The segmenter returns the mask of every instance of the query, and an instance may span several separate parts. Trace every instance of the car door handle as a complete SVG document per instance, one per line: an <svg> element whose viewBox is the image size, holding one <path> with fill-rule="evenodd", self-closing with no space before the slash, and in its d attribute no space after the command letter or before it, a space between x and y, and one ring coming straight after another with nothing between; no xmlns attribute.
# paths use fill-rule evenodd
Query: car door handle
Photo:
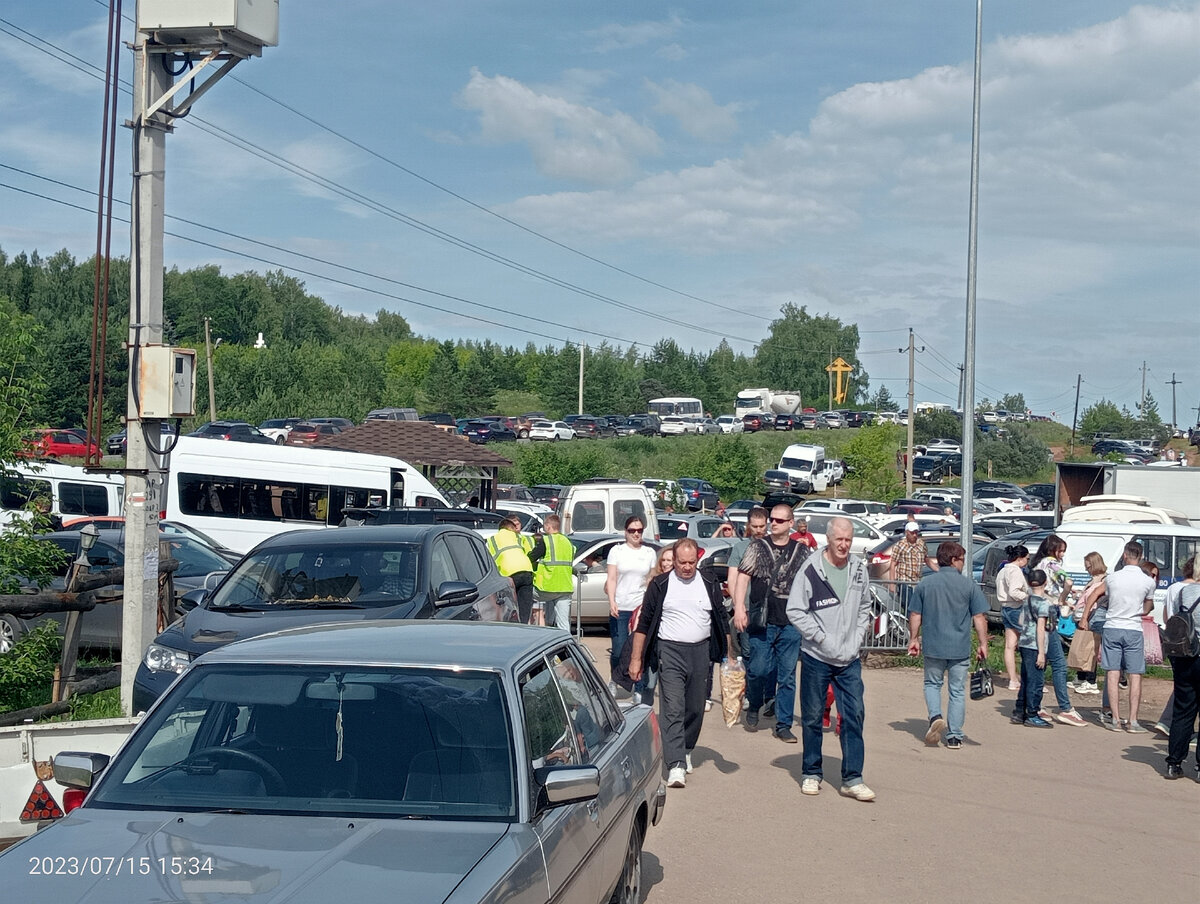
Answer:
<svg viewBox="0 0 1200 904"><path fill-rule="evenodd" d="M622 772L625 778L629 778L632 771L632 760L627 756L621 760L620 764Z"/></svg>
<svg viewBox="0 0 1200 904"><path fill-rule="evenodd" d="M593 799L586 803L586 807L591 821L598 823L599 819L599 808L598 801Z"/></svg>

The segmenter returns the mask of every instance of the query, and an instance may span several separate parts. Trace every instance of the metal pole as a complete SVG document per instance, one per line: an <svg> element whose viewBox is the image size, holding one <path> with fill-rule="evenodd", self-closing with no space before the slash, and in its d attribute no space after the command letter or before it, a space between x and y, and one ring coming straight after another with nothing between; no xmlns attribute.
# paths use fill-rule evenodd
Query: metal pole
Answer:
<svg viewBox="0 0 1200 904"><path fill-rule="evenodd" d="M209 411L209 418L211 423L217 420L216 416L215 395L213 365L213 349L211 341L210 322L209 317L205 317L205 335L208 381Z"/></svg>
<svg viewBox="0 0 1200 904"><path fill-rule="evenodd" d="M158 524L163 488L161 460L150 452L145 436L150 435L157 443L161 435L160 419L140 417L142 349L163 343L163 256L165 147L169 126L161 119L144 119L144 110L172 86L163 56L147 53L147 35L138 33L134 49L133 108L133 172L131 210L131 291L128 341L130 357L127 409L127 467L125 485L125 572L122 629L121 702L123 713L132 715L133 680L146 647L155 636L158 599Z"/></svg>
<svg viewBox="0 0 1200 904"><path fill-rule="evenodd" d="M1172 381L1168 381L1168 385L1172 385L1172 419L1171 424L1173 434L1177 426L1176 413L1176 386L1183 382L1176 379L1176 373L1172 372Z"/></svg>
<svg viewBox="0 0 1200 904"><path fill-rule="evenodd" d="M581 416L584 412L584 402L583 398L584 388L584 358L586 345L581 343L579 354L578 398L578 409L577 413Z"/></svg>
<svg viewBox="0 0 1200 904"><path fill-rule="evenodd" d="M1074 454L1074 448L1080 395L1081 379L1081 374L1077 374L1077 384L1074 411L1072 424L1071 443L1071 453Z"/></svg>
<svg viewBox="0 0 1200 904"><path fill-rule="evenodd" d="M914 427L915 414L914 409L914 378L915 351L913 330L910 326L908 344L908 406L907 429L906 494L906 498L911 498L913 490L913 461Z"/></svg>
<svg viewBox="0 0 1200 904"><path fill-rule="evenodd" d="M829 401L827 410L833 411L833 374L832 367L834 358L833 351L833 347L831 346L829 359L830 367L827 371L828 377L828 381Z"/></svg>
<svg viewBox="0 0 1200 904"><path fill-rule="evenodd" d="M965 550L966 567L970 569L972 560L974 453L975 426L974 422L975 392L977 235L978 231L978 182L981 82L982 0L977 0L974 73L968 257L965 344L963 380L963 445L962 524L961 543Z"/></svg>

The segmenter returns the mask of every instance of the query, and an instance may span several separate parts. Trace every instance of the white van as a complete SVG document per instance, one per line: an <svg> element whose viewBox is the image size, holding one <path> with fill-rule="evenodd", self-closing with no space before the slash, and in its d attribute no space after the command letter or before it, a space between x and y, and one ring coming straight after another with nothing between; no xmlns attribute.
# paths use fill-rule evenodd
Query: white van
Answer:
<svg viewBox="0 0 1200 904"><path fill-rule="evenodd" d="M1134 524L1152 523L1189 525L1190 521L1184 513L1167 508L1152 506L1144 496L1106 494L1081 497L1079 505L1066 509L1062 516L1062 522L1117 522Z"/></svg>
<svg viewBox="0 0 1200 904"><path fill-rule="evenodd" d="M36 463L16 463L0 476L0 526L7 524L16 517L21 517L21 511L30 499L36 497L50 499L50 512L68 521L75 517L118 516L123 515L124 481L122 476L87 472L83 468L54 462L45 461Z"/></svg>
<svg viewBox="0 0 1200 904"><path fill-rule="evenodd" d="M1183 579L1182 566L1188 559L1200 554L1200 527L1179 524L1076 522L1063 522L1054 532L1068 544L1063 567L1072 577L1077 588L1082 588L1089 579L1083 564L1086 555L1094 551L1099 553L1107 565L1110 573L1120 566L1125 544L1132 540L1142 544L1145 559L1159 565L1160 577L1153 613L1158 625L1163 623L1162 612L1167 590L1170 585Z"/></svg>
<svg viewBox="0 0 1200 904"><path fill-rule="evenodd" d="M227 442L182 436L170 457L165 517L199 529L233 551L244 553L265 539L288 530L334 527L340 523L343 509L351 507L396 506L450 507L444 497L420 471L399 458L331 449Z"/></svg>
<svg viewBox="0 0 1200 904"><path fill-rule="evenodd" d="M562 521L562 532L570 535L597 536L623 533L626 519L635 515L642 519L645 527L644 540L658 541L660 537L654 505L654 496L650 488L639 483L607 482L578 484L570 487L560 502L559 511Z"/></svg>
<svg viewBox="0 0 1200 904"><path fill-rule="evenodd" d="M823 446L804 444L793 444L786 447L779 462L778 469L788 474L793 490L803 493L826 491L828 484L828 472L825 467L825 450Z"/></svg>

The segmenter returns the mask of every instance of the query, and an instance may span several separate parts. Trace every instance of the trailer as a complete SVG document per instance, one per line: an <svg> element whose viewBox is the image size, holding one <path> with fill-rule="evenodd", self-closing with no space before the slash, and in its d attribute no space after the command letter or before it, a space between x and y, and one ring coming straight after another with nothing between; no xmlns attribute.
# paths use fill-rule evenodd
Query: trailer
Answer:
<svg viewBox="0 0 1200 904"><path fill-rule="evenodd" d="M1076 463L1061 462L1056 465L1055 510L1060 516L1066 509L1082 504L1083 497L1102 495L1136 496L1144 498L1148 505L1182 512L1192 525L1200 526L1200 468L1176 466L1166 467L1120 464L1108 462Z"/></svg>
<svg viewBox="0 0 1200 904"><path fill-rule="evenodd" d="M747 414L760 413L786 414L799 412L801 407L801 396L799 392L779 390L773 390L766 388L748 388L740 391L736 397L734 415L740 418Z"/></svg>

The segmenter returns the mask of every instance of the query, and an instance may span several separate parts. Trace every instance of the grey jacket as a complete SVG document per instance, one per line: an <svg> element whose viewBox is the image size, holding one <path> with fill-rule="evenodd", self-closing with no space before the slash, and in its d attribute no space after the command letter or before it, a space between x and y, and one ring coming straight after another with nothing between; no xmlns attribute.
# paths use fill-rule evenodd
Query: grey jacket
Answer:
<svg viewBox="0 0 1200 904"><path fill-rule="evenodd" d="M803 652L825 663L837 666L846 666L858 657L862 640L871 621L871 602L868 571L863 558L851 554L848 563L849 574L845 599L838 599L828 584L825 570L828 564L823 549L809 558L794 581L787 603L787 616L802 636L801 647Z"/></svg>

